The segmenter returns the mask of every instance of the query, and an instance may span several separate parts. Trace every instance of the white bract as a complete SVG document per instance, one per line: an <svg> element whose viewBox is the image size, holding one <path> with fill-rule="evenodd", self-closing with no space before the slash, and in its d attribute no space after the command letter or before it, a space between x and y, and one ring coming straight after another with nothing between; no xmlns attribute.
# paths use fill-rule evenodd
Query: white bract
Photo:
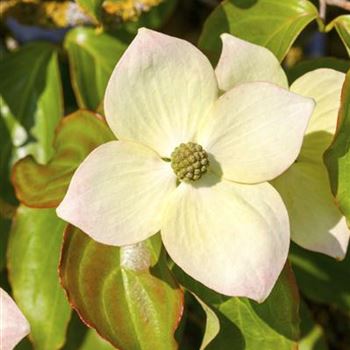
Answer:
<svg viewBox="0 0 350 350"><path fill-rule="evenodd" d="M326 254L341 260L345 257L350 235L350 231L347 225L346 220L336 205L330 186L327 170L323 162L323 154L331 144L336 129L342 86L345 79L345 74L329 69L319 69L308 73L296 80L290 90L315 99L316 107L308 126L301 151L295 164L285 173L272 183L280 193L287 206L291 220L291 229L292 239L298 244L307 249Z"/></svg>
<svg viewBox="0 0 350 350"><path fill-rule="evenodd" d="M290 236L287 211L279 194L268 182L284 172L295 160L300 150L304 133L314 107L314 100L289 91L275 84L286 85L286 79L272 53L263 55L264 62L272 60L276 66L267 74L265 64L257 67L250 61L249 44L228 35L223 36L223 54L215 73L206 57L189 42L142 28L114 69L106 91L104 107L108 124L118 139L98 147L87 157L74 174L67 193L57 210L59 216L78 227L99 242L118 246L134 244L160 231L165 248L175 263L191 276L217 292L232 296L246 296L261 302L267 297L278 277L287 258ZM260 80L273 77L272 82L245 82L244 76L252 76ZM229 40L236 40L237 47L230 58L227 54ZM232 59L234 71L226 72L222 64ZM261 72L246 75L244 71L260 68ZM227 74L236 79L229 87ZM226 87L230 89L220 96L220 91Z"/></svg>
<svg viewBox="0 0 350 350"><path fill-rule="evenodd" d="M337 207L331 192L327 171L323 161L323 154L331 144L336 128L338 111L340 107L341 91L345 78L345 74L331 69L318 69L304 75L295 81L290 87L290 91L315 99L316 106L306 131L301 150L296 162L285 172L271 182L282 196L288 210L291 226L291 237L294 242L307 249L327 254L338 259L345 258L350 235L345 218ZM225 91L234 86L237 82L262 80L266 79L282 87L288 87L284 73L273 54L265 48L246 42L228 35L223 35L224 44L222 55L216 70L220 88ZM261 70L259 62L263 62L264 70ZM234 59L238 51L239 57Z"/></svg>
<svg viewBox="0 0 350 350"><path fill-rule="evenodd" d="M26 319L10 296L2 289L0 287L0 350L12 350L30 331L30 327Z"/></svg>

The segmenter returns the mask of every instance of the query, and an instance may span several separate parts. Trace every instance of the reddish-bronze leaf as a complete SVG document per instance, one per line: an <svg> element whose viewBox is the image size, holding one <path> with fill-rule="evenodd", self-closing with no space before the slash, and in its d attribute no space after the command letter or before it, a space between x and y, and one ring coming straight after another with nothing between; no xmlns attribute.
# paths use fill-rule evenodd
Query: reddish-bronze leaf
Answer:
<svg viewBox="0 0 350 350"><path fill-rule="evenodd" d="M69 225L66 231L59 270L62 284L66 291L70 303L87 325L96 329L99 334L118 348L123 349L161 350L176 349L177 345L174 334L182 315L183 305L183 293L177 284L167 266L159 235L137 244L119 248L105 245L95 242L78 229Z"/></svg>
<svg viewBox="0 0 350 350"><path fill-rule="evenodd" d="M99 115L88 111L80 110L62 119L56 131L56 136L54 142L55 155L51 161L46 165L39 164L30 156L26 157L15 164L12 175L12 181L16 191L17 198L24 204L29 207L38 208L52 208L57 206L63 198L65 194L71 178L74 172L79 165L90 152L98 146L115 138L105 122Z"/></svg>

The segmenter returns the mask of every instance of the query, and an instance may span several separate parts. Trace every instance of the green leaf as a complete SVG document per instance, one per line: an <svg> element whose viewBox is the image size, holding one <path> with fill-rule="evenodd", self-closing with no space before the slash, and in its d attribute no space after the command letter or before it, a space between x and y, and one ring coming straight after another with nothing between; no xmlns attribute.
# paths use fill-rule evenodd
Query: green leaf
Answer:
<svg viewBox="0 0 350 350"><path fill-rule="evenodd" d="M0 151L0 177L1 181L0 190L0 272L5 268L6 262L6 251L9 232L11 224L11 220L15 211L17 203L12 186L10 182L10 171L13 154L11 136L6 126L5 118L3 112L3 108L0 108L1 117L0 120L0 138L1 142Z"/></svg>
<svg viewBox="0 0 350 350"><path fill-rule="evenodd" d="M138 28L142 27L146 27L152 29L157 29L161 27L168 20L170 16L173 12L177 4L178 0L163 0L160 4L152 8L148 11L142 13L136 22L130 21L123 23L122 28L126 30L130 33L136 34Z"/></svg>
<svg viewBox="0 0 350 350"><path fill-rule="evenodd" d="M1 241L0 248L0 272L5 268L6 264L6 255L7 245L11 223L11 221L4 218L0 215L0 243Z"/></svg>
<svg viewBox="0 0 350 350"><path fill-rule="evenodd" d="M183 294L167 267L164 253L161 250L161 242L159 236L155 236L148 240L137 244L120 248L99 244L76 228L69 226L66 232L60 267L61 282L65 289L71 304L77 311L84 322L96 329L101 336L109 341L115 346L124 349L135 349L152 350L173 349L177 347L174 337L174 333L182 314L183 304Z"/></svg>
<svg viewBox="0 0 350 350"><path fill-rule="evenodd" d="M163 0L161 3L148 11L143 12L140 17L136 21L132 21L122 22L119 27L122 29L125 29L130 32L135 32L137 28L145 26L145 27L150 28L156 29L162 26L168 19L170 15L173 11L177 3L177 0ZM77 2L85 11L95 22L97 24L103 22L103 13L102 6L103 0L77 0Z"/></svg>
<svg viewBox="0 0 350 350"><path fill-rule="evenodd" d="M58 219L53 209L31 209L20 205L10 235L8 247L8 264L9 278L12 288L14 297L21 310L29 321L31 328L30 337L36 350L53 350L61 348L65 341L66 331L71 314L71 310L59 282L57 268L59 260L62 237L65 223Z"/></svg>
<svg viewBox="0 0 350 350"><path fill-rule="evenodd" d="M95 330L90 329L87 333L84 340L82 345L79 348L79 350L113 350L116 348L111 345L105 340L103 339L97 334Z"/></svg>
<svg viewBox="0 0 350 350"><path fill-rule="evenodd" d="M17 345L15 348L15 350L33 350L33 347L31 343L28 338L27 336L26 338L25 338L18 344Z"/></svg>
<svg viewBox="0 0 350 350"><path fill-rule="evenodd" d="M273 290L267 300L263 303L259 304L246 298L232 298L221 295L210 290L188 276L177 267L174 269L177 278L186 288L195 294L204 302L214 310L220 321L220 331L218 335L209 345L206 349L234 350L272 350L270 349L289 350L294 349L299 338L299 297L293 274L289 266L290 265L286 265ZM217 322L215 320L211 321L208 317L207 322Z"/></svg>
<svg viewBox="0 0 350 350"><path fill-rule="evenodd" d="M299 342L299 350L328 350L328 348L325 339L323 330L321 326L317 324L313 321L312 316L305 303L301 303L300 311L301 317L301 338Z"/></svg>
<svg viewBox="0 0 350 350"><path fill-rule="evenodd" d="M221 50L220 34L225 33L229 33L240 38L265 47L271 50L281 62L284 57L299 34L312 20L316 19L318 15L317 10L310 1L300 0L225 0L211 13L204 25L203 31L199 40L199 46L208 56L214 63L218 60Z"/></svg>
<svg viewBox="0 0 350 350"><path fill-rule="evenodd" d="M72 317L69 323L66 339L66 342L62 350L114 350L115 348L109 343L100 337L95 330L88 328L80 319L77 313L72 313Z"/></svg>
<svg viewBox="0 0 350 350"><path fill-rule="evenodd" d="M209 344L218 334L220 330L220 323L219 319L214 311L206 304L195 294L193 294L196 299L199 303L203 309L206 315L206 324L205 331L201 345L200 350L205 349Z"/></svg>
<svg viewBox="0 0 350 350"><path fill-rule="evenodd" d="M70 320L66 334L66 341L64 346L61 350L77 350L83 343L88 331L88 327L82 322L77 314L78 313L72 312L72 316Z"/></svg>
<svg viewBox="0 0 350 350"><path fill-rule="evenodd" d="M51 161L46 165L41 165L35 162L32 157L27 157L19 161L14 167L12 176L12 180L16 190L16 195L21 202L30 207L45 208L56 207L63 198L66 192L71 178L74 172L79 165L91 151L101 144L116 139L106 124L99 115L86 111L78 111L64 118L63 118L57 129L57 133L54 142L55 155Z"/></svg>
<svg viewBox="0 0 350 350"><path fill-rule="evenodd" d="M349 70L350 66L350 61L336 58L332 57L320 57L320 58L305 60L286 70L286 74L287 74L290 85L297 79L306 73L320 68L328 68L340 71L345 73Z"/></svg>
<svg viewBox="0 0 350 350"><path fill-rule="evenodd" d="M101 19L101 7L104 0L77 0L78 5L82 7L82 8L96 23L100 21Z"/></svg>
<svg viewBox="0 0 350 350"><path fill-rule="evenodd" d="M334 140L330 147L325 153L324 158L328 171L331 183L332 192L340 209L347 218L350 224L350 130L350 70L347 74L342 90L341 101L341 105L338 118L337 128Z"/></svg>
<svg viewBox="0 0 350 350"><path fill-rule="evenodd" d="M0 154L0 177L1 181L0 192L0 208L5 205L5 201L12 204L16 204L16 200L14 194L13 188L10 181L10 173L11 165L13 157L14 150L12 145L11 134L7 126L6 119L8 115L7 113L4 113L3 105L1 105L0 112L0 137L1 141ZM2 209L0 211L0 216L4 216ZM2 102L1 99L0 97L0 102Z"/></svg>
<svg viewBox="0 0 350 350"><path fill-rule="evenodd" d="M49 160L53 153L52 142L54 131L59 120L63 114L63 105L60 75L58 65L56 48L50 44L42 42L28 44L16 52L7 54L2 58L0 68L0 94L3 98L2 109L6 109L5 114L13 117L11 121L7 117L7 124L12 126L13 145L21 146L21 153L32 154L38 162L45 163ZM18 129L21 132L20 139L17 131Z"/></svg>
<svg viewBox="0 0 350 350"><path fill-rule="evenodd" d="M349 55L350 57L350 15L341 15L336 18L330 23L326 26L326 30L327 32L334 28L336 29L341 39L342 40Z"/></svg>
<svg viewBox="0 0 350 350"><path fill-rule="evenodd" d="M350 250L344 260L340 262L322 254L309 251L303 249L292 243L290 254L290 259L295 273L299 288L304 295L310 299L317 302L336 305L345 310L350 311L350 285L347 277L350 272Z"/></svg>
<svg viewBox="0 0 350 350"><path fill-rule="evenodd" d="M94 28L80 27L70 30L65 39L64 46L67 51L70 64L70 70L73 87L79 107L92 110L96 110L101 102L110 76L116 64L126 48L126 45L114 37L106 33L98 33Z"/></svg>

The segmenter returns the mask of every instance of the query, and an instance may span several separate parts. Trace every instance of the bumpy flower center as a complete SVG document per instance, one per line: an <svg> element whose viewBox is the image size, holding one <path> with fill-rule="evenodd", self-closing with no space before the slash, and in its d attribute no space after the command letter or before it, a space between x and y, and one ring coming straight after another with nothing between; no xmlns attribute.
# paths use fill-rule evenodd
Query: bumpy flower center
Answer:
<svg viewBox="0 0 350 350"><path fill-rule="evenodd" d="M208 156L206 151L200 145L193 142L189 142L185 144L183 143L174 149L171 155L171 165L174 172L178 179L181 181L191 182L200 179L203 174L207 171L209 164Z"/></svg>

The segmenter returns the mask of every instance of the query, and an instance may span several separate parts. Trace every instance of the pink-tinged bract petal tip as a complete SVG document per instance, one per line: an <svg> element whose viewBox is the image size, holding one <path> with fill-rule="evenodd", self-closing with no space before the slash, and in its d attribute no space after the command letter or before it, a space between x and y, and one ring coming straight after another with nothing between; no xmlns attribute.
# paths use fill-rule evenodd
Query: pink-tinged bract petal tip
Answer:
<svg viewBox="0 0 350 350"><path fill-rule="evenodd" d="M153 151L149 148L133 142L119 141L113 141L97 147L82 163L74 174L65 197L57 209L57 216L79 228L96 241L106 244L119 246L137 243L151 236L159 231L163 211L169 195L176 188L176 179L169 163L164 161Z"/></svg>
<svg viewBox="0 0 350 350"><path fill-rule="evenodd" d="M0 288L0 350L12 350L30 331L30 327L28 322L14 301L4 290Z"/></svg>
<svg viewBox="0 0 350 350"><path fill-rule="evenodd" d="M288 252L290 239L288 215L282 200L276 190L267 183L255 185L244 185L226 181L218 181L214 184L207 183L212 175L208 175L196 185L181 184L172 197L162 227L161 234L166 249L173 260L188 274L206 286L224 295L247 297L261 302L268 296L285 264Z"/></svg>

